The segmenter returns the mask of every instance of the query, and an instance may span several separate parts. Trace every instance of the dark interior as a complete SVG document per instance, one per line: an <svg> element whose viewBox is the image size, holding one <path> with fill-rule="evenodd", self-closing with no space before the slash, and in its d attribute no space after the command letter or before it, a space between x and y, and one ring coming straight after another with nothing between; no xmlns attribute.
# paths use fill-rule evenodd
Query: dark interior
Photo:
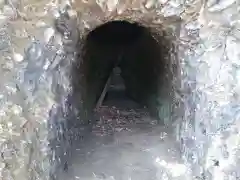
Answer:
<svg viewBox="0 0 240 180"><path fill-rule="evenodd" d="M164 60L162 49L162 45L158 42L149 29L138 24L125 21L111 21L100 26L89 32L84 41L81 59L81 65L74 67L78 75L74 78L75 91L81 91L81 95L83 102L84 114L89 121L95 118L91 115L99 100L99 98L103 98L100 105L107 106L114 106L120 108L127 108L132 109L147 108L150 113L156 118L158 118L157 108L158 104L157 98L162 81L166 64ZM80 73L82 78L78 78ZM107 88L106 87L107 82L109 82ZM110 83L109 81L109 77L111 77ZM86 116L86 111L88 115Z"/></svg>

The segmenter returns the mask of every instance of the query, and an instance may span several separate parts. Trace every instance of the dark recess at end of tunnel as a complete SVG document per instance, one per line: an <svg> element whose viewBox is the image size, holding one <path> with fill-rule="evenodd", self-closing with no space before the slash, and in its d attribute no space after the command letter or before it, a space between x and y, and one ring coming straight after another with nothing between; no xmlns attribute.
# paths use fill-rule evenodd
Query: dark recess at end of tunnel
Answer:
<svg viewBox="0 0 240 180"><path fill-rule="evenodd" d="M122 108L140 108L147 107L150 113L157 119L158 114L157 110L158 104L158 98L159 88L161 88L161 80L164 74L165 64L161 45L159 43L153 36L149 28L142 26L137 23L132 23L125 21L111 21L100 26L91 31L85 38L82 53L80 66L74 66L73 87L74 91L81 91L82 105L82 114L84 114L89 123L89 119L93 119L93 111L97 104L101 101L100 104L110 106L118 106Z"/></svg>

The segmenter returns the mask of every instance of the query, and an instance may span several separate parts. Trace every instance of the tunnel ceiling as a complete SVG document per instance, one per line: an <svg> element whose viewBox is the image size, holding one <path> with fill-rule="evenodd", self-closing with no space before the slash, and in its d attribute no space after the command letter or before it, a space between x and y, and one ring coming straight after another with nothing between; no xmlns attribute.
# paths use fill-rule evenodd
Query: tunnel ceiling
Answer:
<svg viewBox="0 0 240 180"><path fill-rule="evenodd" d="M87 41L93 41L97 43L108 45L114 45L125 46L129 44L132 44L138 40L144 34L145 28L136 23L132 23L125 21L111 21L99 26L89 33L87 37Z"/></svg>

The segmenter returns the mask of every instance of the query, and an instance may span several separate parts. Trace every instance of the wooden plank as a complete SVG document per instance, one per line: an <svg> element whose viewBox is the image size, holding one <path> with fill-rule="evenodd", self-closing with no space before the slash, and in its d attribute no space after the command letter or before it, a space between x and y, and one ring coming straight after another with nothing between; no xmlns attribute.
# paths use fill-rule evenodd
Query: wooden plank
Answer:
<svg viewBox="0 0 240 180"><path fill-rule="evenodd" d="M97 103L96 104L96 109L97 109L101 106L104 99L109 88L111 84L112 76L114 75L114 71L116 67L120 64L121 60L122 60L121 55L118 57L118 59L113 69L112 68L112 72L111 72L109 77L102 92L100 97Z"/></svg>
<svg viewBox="0 0 240 180"><path fill-rule="evenodd" d="M104 88L98 101L96 105L96 109L97 109L101 106L103 101L105 97L109 87L111 83L112 75L114 73L111 73L106 83Z"/></svg>

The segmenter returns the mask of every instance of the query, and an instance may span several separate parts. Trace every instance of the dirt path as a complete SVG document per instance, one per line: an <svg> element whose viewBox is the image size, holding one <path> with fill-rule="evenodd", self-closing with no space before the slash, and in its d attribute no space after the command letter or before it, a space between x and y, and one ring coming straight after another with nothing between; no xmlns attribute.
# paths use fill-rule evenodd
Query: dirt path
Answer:
<svg viewBox="0 0 240 180"><path fill-rule="evenodd" d="M90 136L77 146L73 156L72 165L69 165L68 172L62 175L62 180L73 180L77 179L86 180L143 180L182 179L187 179L186 172L186 167L181 163L180 156L180 152L176 143L172 135L171 130L163 127L157 126L151 119L147 119L147 115L143 112L129 111L121 111L115 108L107 110L105 106L100 110L103 117L98 123Z"/></svg>

